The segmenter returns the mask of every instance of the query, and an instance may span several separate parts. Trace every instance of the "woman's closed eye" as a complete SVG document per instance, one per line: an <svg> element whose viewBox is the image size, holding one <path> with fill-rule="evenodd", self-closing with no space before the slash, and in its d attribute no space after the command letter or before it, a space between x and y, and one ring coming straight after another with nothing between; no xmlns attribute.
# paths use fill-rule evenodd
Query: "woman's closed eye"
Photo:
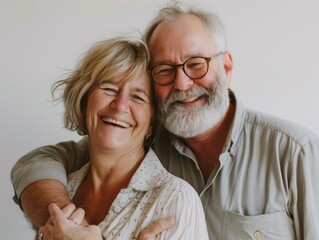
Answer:
<svg viewBox="0 0 319 240"><path fill-rule="evenodd" d="M134 101L142 103L147 102L148 102L146 96L143 96L143 94L132 94L131 96Z"/></svg>
<svg viewBox="0 0 319 240"><path fill-rule="evenodd" d="M118 89L110 87L102 87L101 90L102 90L107 94L111 96L116 96L118 93Z"/></svg>

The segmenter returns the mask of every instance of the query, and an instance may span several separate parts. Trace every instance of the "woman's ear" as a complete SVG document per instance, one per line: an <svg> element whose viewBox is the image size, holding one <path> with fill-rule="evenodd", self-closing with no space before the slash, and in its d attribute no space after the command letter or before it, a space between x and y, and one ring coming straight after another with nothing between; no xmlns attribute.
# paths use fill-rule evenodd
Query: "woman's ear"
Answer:
<svg viewBox="0 0 319 240"><path fill-rule="evenodd" d="M152 122L148 129L145 137L144 144L145 149L147 149L152 146L155 140L156 123L154 122Z"/></svg>
<svg viewBox="0 0 319 240"><path fill-rule="evenodd" d="M152 123L148 128L147 132L146 133L146 138L149 138L152 134L153 130L152 129Z"/></svg>

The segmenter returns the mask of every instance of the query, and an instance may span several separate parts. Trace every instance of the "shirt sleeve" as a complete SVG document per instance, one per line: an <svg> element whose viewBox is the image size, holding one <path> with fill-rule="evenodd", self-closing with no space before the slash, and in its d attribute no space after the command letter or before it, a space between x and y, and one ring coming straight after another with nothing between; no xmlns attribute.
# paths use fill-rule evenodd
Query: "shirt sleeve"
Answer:
<svg viewBox="0 0 319 240"><path fill-rule="evenodd" d="M209 239L208 234L205 217L202 205L200 199L195 191L191 186L187 184L187 188L180 191L180 192L174 200L170 202L169 206L163 213L163 217L174 216L176 221L175 225L170 229L157 236L156 240L173 239L196 239L207 240Z"/></svg>
<svg viewBox="0 0 319 240"><path fill-rule="evenodd" d="M319 239L319 232L318 228L319 224L319 153L319 139L310 141L303 146L297 156L297 160L292 171L292 186L291 190L292 194L292 198L291 205L297 239L303 239L308 240L315 239Z"/></svg>
<svg viewBox="0 0 319 240"><path fill-rule="evenodd" d="M54 179L61 182L65 185L67 184L67 179L66 175L71 172L78 170L82 166L89 160L87 137L85 137L78 142L71 141L59 143L55 145L41 147L33 150L20 158L16 164L13 167L11 171L11 180L15 193L13 199L18 205L21 193L28 185L38 180L45 179Z"/></svg>

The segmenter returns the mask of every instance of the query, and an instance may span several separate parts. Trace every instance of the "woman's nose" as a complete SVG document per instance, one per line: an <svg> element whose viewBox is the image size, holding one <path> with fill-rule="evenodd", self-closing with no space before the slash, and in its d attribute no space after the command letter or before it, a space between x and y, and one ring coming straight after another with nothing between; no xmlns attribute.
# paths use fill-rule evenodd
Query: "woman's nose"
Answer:
<svg viewBox="0 0 319 240"><path fill-rule="evenodd" d="M129 108L129 96L126 96L128 95L124 93L120 93L116 96L115 96L111 104L111 106L119 111L127 112Z"/></svg>

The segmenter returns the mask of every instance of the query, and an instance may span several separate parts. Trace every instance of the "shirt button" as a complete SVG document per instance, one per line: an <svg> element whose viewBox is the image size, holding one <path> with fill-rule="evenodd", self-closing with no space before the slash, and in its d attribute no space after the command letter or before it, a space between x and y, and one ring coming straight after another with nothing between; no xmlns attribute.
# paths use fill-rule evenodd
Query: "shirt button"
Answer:
<svg viewBox="0 0 319 240"><path fill-rule="evenodd" d="M259 231L255 231L253 235L255 239L259 239L261 236L261 232Z"/></svg>
<svg viewBox="0 0 319 240"><path fill-rule="evenodd" d="M121 208L119 207L115 207L114 210L117 214L118 213L121 211Z"/></svg>

